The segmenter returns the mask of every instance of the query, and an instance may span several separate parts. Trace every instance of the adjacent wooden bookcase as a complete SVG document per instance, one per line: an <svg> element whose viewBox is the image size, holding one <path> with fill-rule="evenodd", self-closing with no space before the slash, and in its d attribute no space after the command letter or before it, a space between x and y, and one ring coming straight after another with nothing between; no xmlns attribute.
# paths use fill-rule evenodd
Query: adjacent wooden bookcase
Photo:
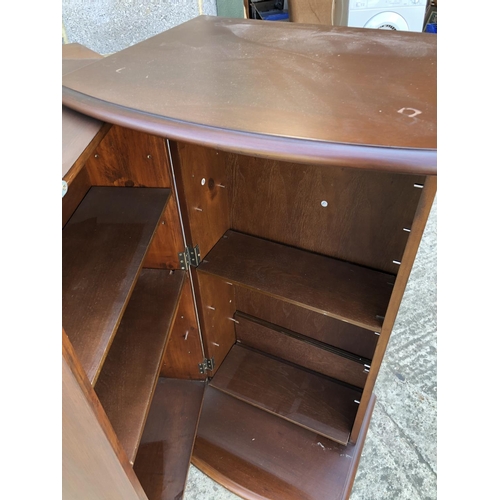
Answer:
<svg viewBox="0 0 500 500"><path fill-rule="evenodd" d="M375 402L373 389L436 190L435 151L432 128L435 97L426 79L433 70L417 78L427 90L416 92L426 123L400 121L414 119L403 111L396 118L397 124L382 120L380 144L373 145L372 111L360 111L359 102L345 101L348 110L337 108L333 117L354 133L346 145L346 130L313 128L325 120L315 99L300 103L304 116L282 108L281 100L270 113L258 107L268 99L259 94L256 105L249 96L253 81L244 80L247 93L235 92L225 76L239 75L231 61L254 79L260 60L253 43L286 35L298 73L311 63L303 58L302 36L318 28L324 34L322 63L338 64L330 42L346 60L346 79L358 87L357 99L368 99L371 87L350 62L366 55L365 37L380 48L379 64L404 64L408 54L423 68L436 57L432 42L414 35L364 34L362 30L277 26L242 21L199 18L102 61L82 66L73 61L63 81L63 102L72 109L73 137L81 119L80 156L71 142L73 166L63 174L69 186L63 201L63 487L64 498L182 499L190 462L234 492L247 499L348 499ZM196 50L200 49L214 64L220 62L222 45L226 54L255 54L245 64L229 56L217 87L211 87L213 106L194 77L198 68L210 71ZM377 107L396 106L400 90L376 91ZM291 118L306 123L293 137L272 132L280 121L285 132ZM405 69L389 66L409 97ZM238 130L244 110L263 119ZM319 98L323 83L311 77L310 92ZM383 47L391 35L399 48L396 55ZM232 107L229 113L220 102L225 86ZM89 137L88 116L101 121ZM235 94L250 100L242 104Z"/></svg>

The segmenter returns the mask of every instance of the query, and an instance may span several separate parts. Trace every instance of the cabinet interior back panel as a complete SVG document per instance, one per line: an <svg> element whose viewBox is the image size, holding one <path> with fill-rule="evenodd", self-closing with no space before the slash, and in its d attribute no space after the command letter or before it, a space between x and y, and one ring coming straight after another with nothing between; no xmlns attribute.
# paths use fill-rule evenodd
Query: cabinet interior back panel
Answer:
<svg viewBox="0 0 500 500"><path fill-rule="evenodd" d="M425 178L421 176L394 174L326 166L313 166L259 159L240 155L231 155L230 160L233 164L233 172L231 216L231 228L241 232L396 274L400 266L392 261L400 261L404 251L421 192L420 188L414 186L423 184Z"/></svg>

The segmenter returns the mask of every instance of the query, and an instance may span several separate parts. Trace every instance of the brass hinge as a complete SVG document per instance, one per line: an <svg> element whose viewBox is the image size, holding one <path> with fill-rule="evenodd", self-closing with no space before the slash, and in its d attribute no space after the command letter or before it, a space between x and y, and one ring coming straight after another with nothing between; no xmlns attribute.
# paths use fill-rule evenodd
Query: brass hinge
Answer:
<svg viewBox="0 0 500 500"><path fill-rule="evenodd" d="M202 375L208 371L212 371L213 370L215 366L215 361L213 356L210 360L205 358L198 366L199 366L199 371Z"/></svg>
<svg viewBox="0 0 500 500"><path fill-rule="evenodd" d="M194 247L186 247L185 252L179 252L178 254L180 265L181 270L187 270L189 266L197 267L201 261L200 256L199 246L197 245Z"/></svg>

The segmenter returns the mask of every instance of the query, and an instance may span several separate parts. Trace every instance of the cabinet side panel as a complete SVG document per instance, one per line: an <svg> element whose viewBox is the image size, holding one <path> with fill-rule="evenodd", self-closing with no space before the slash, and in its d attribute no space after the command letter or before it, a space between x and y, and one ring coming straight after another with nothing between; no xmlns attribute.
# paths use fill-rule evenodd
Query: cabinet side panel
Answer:
<svg viewBox="0 0 500 500"><path fill-rule="evenodd" d="M84 165L72 179L71 184L69 184L68 190L66 194L62 199L62 227L64 227L73 214L76 209L87 193L91 186L89 176Z"/></svg>
<svg viewBox="0 0 500 500"><path fill-rule="evenodd" d="M238 231L394 274L398 273L399 265L393 261L401 261L408 237L408 230L411 226L421 191L415 184L422 184L424 179L420 176L396 174L336 167L303 165L260 159L232 154L234 165L234 183L232 193L232 229Z"/></svg>
<svg viewBox="0 0 500 500"><path fill-rule="evenodd" d="M382 328L360 404L351 435L351 441L356 442L364 417L389 340L411 271L430 212L436 191L437 180L435 176L428 176L421 192L421 196L411 228L411 232L408 241L401 263L401 268L397 276Z"/></svg>
<svg viewBox="0 0 500 500"><path fill-rule="evenodd" d="M187 275L181 294L179 306L168 342L166 350L161 366L160 376L179 379L204 380L207 375L200 373L198 365L202 362L204 357L199 330L194 307L194 301L190 282Z"/></svg>
<svg viewBox="0 0 500 500"><path fill-rule="evenodd" d="M190 144L170 142L173 166L175 173L187 241L188 245L199 246L201 258L205 256L230 227L229 195L230 185L230 179L227 173L227 162L228 154L217 150Z"/></svg>
<svg viewBox="0 0 500 500"><path fill-rule="evenodd" d="M124 453L98 400L84 375L68 340L63 332L62 383L62 497L66 499L79 500L100 500L105 498L109 500L147 500L146 496L126 458Z"/></svg>

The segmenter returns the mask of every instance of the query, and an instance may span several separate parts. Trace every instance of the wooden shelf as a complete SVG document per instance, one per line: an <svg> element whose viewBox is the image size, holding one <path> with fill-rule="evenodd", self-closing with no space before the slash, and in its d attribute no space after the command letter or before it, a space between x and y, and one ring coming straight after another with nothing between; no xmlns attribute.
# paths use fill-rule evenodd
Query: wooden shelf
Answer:
<svg viewBox="0 0 500 500"><path fill-rule="evenodd" d="M259 408L272 413L321 435L345 445L348 441L351 429L359 406L355 401L360 399L362 393L325 377L278 360L239 345L234 345L209 385Z"/></svg>
<svg viewBox="0 0 500 500"><path fill-rule="evenodd" d="M63 325L90 381L94 385L140 271L143 260L162 213L170 195L170 189L154 188L92 187L64 228L62 238L62 289L63 293L62 310Z"/></svg>
<svg viewBox="0 0 500 500"><path fill-rule="evenodd" d="M125 451L130 462L134 461L158 378L161 363L173 320L178 306L180 294L186 273L178 270L172 274L165 270L144 269L141 272L96 384L95 389L103 407Z"/></svg>
<svg viewBox="0 0 500 500"><path fill-rule="evenodd" d="M348 500L366 434L374 402L373 395L357 443L344 446L323 438L315 433L259 409L208 386L206 391L192 459L194 465L227 488L244 498L291 500L303 499L316 500Z"/></svg>
<svg viewBox="0 0 500 500"><path fill-rule="evenodd" d="M196 270L218 276L236 284L260 291L265 294L350 323L359 326L379 332L385 315L394 284L394 276L342 261L301 250L229 230L214 247Z"/></svg>
<svg viewBox="0 0 500 500"><path fill-rule="evenodd" d="M154 395L149 414L135 462L134 469L149 500L177 500L183 497L187 476L203 398L204 390L206 385L204 381L197 381L160 378Z"/></svg>
<svg viewBox="0 0 500 500"><path fill-rule="evenodd" d="M237 341L242 344L303 367L360 388L364 387L367 377L367 367L371 364L370 360L356 356L296 333L250 316L237 312L233 318L236 319L235 330Z"/></svg>

